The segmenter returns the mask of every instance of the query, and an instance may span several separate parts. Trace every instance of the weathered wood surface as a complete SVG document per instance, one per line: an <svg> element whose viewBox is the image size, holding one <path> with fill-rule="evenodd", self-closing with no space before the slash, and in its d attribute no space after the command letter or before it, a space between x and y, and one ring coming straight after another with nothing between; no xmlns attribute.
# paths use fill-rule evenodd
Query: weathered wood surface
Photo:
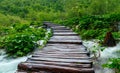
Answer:
<svg viewBox="0 0 120 73"><path fill-rule="evenodd" d="M82 41L80 40L64 40L60 39L62 40L57 40L57 41L52 39L48 41L48 43L57 44L55 43L60 44L82 44Z"/></svg>
<svg viewBox="0 0 120 73"><path fill-rule="evenodd" d="M32 56L33 57L28 58L25 62L23 62L18 65L18 69L16 73L94 73L94 70L92 66L93 66L92 63L93 63L90 57L89 58L89 54L90 54L82 44L82 41L78 35L70 30L70 29L65 27L65 26L56 25L49 23L44 23L45 26L49 28L52 28L53 30L53 35L46 45L42 50L35 51Z"/></svg>
<svg viewBox="0 0 120 73"><path fill-rule="evenodd" d="M72 32L72 30L54 30L52 31L58 33L63 32Z"/></svg>

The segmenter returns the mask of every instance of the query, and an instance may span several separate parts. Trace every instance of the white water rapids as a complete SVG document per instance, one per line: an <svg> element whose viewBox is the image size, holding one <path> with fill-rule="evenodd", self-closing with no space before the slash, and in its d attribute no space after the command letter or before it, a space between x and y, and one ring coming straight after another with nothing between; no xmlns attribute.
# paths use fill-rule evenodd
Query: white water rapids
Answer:
<svg viewBox="0 0 120 73"><path fill-rule="evenodd" d="M120 58L120 46L120 42L114 47L108 47L104 49L101 53L101 57L98 59L99 60L94 62L95 64L95 68L94 66L95 70L95 73L116 73L111 69L101 67L103 66L101 65L107 62L109 58ZM95 46L98 45L96 41L84 41L83 43L87 48L91 49ZM118 50L119 52L117 52Z"/></svg>
<svg viewBox="0 0 120 73"><path fill-rule="evenodd" d="M7 55L6 55L4 50L0 50L0 73L15 73L16 69L17 71L17 66L20 62L24 62L27 58L27 56L21 57L22 58L10 59L6 58Z"/></svg>

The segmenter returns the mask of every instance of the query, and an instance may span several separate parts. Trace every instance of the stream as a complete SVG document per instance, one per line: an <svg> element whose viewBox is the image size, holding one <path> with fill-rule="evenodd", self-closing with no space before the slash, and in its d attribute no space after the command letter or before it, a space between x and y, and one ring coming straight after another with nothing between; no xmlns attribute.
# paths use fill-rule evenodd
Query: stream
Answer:
<svg viewBox="0 0 120 73"><path fill-rule="evenodd" d="M116 52L119 51L120 51L120 42L114 47L108 47L104 49L101 53L101 57L97 59L99 60L95 61L94 62L95 73L115 73L112 69L104 68L103 69L102 64L106 63L107 62L109 58L120 58L120 52ZM83 43L87 48L91 49L95 46L99 44L94 40L91 41L83 41ZM92 54L91 57L93 56Z"/></svg>
<svg viewBox="0 0 120 73"><path fill-rule="evenodd" d="M8 55L6 55L4 50L0 50L0 73L15 73L16 69L17 71L17 66L20 62L24 62L28 57L28 56L21 57L19 58L13 59L9 58L11 59L5 57Z"/></svg>

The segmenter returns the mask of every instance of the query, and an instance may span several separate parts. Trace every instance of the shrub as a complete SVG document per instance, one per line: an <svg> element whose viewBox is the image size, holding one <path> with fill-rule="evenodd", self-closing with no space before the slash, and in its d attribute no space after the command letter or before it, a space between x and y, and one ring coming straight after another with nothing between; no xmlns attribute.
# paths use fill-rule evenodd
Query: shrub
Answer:
<svg viewBox="0 0 120 73"><path fill-rule="evenodd" d="M5 44L6 51L9 55L13 55L14 57L18 56L22 56L27 54L32 51L33 51L35 42L33 41L35 40L33 40L35 36L33 36L28 33L29 34L23 33L19 33L11 35L10 35L6 37Z"/></svg>
<svg viewBox="0 0 120 73"><path fill-rule="evenodd" d="M1 39L0 42L0 43L4 43L0 46L5 48L8 55L11 56L15 57L19 56L23 56L33 51L36 46L37 46L36 43L38 40L44 39L46 30L40 27L38 28L28 26L30 25L25 24L19 25L20 24L15 24L11 29L10 28L8 33L10 33L6 35L5 38Z"/></svg>
<svg viewBox="0 0 120 73"><path fill-rule="evenodd" d="M113 58L109 59L109 61L107 63L102 65L103 67L112 68L110 69L115 69L115 72L118 73L120 72L120 58Z"/></svg>
<svg viewBox="0 0 120 73"><path fill-rule="evenodd" d="M116 27L119 20L120 20L119 17L120 14L108 14L104 15L88 15L80 17L76 17L69 19L65 21L65 25L66 25L70 27L75 31L82 36L83 39L98 39L103 40L106 32L111 31L113 32L115 38L119 38L119 32L114 33L116 32L114 31L117 31L117 27Z"/></svg>
<svg viewBox="0 0 120 73"><path fill-rule="evenodd" d="M83 30L81 34L82 38L85 39L89 39L96 38L99 34L99 30Z"/></svg>
<svg viewBox="0 0 120 73"><path fill-rule="evenodd" d="M120 38L120 34L119 36L120 32L120 31L118 32L113 32L113 37L117 39L115 40L119 40Z"/></svg>
<svg viewBox="0 0 120 73"><path fill-rule="evenodd" d="M29 29L29 25L27 24L14 24L13 27L16 31L17 32L21 32L27 29L28 27Z"/></svg>
<svg viewBox="0 0 120 73"><path fill-rule="evenodd" d="M73 25L77 25L79 22L79 18L78 17L74 17L72 18L68 18L70 19L66 20L63 22L65 26L68 26L72 28Z"/></svg>
<svg viewBox="0 0 120 73"><path fill-rule="evenodd" d="M91 25L92 29L98 29L109 28L110 25L105 23L106 22L104 22L100 20L95 20L97 21L93 21L95 22Z"/></svg>

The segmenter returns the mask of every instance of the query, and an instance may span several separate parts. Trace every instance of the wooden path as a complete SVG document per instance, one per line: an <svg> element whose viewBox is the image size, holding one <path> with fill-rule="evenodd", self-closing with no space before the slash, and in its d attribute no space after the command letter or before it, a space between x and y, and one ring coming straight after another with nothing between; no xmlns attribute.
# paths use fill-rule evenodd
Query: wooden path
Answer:
<svg viewBox="0 0 120 73"><path fill-rule="evenodd" d="M28 58L27 61L23 62L18 65L18 68L17 73L94 73L94 70L92 66L92 62L90 56L89 58L89 53L86 49L82 44L82 41L77 34L73 32L69 29L63 26L51 24L52 23L44 23L44 25L47 25L45 26L53 29L53 35L49 41L48 42L46 46L41 50L34 52L34 53L31 58Z"/></svg>

